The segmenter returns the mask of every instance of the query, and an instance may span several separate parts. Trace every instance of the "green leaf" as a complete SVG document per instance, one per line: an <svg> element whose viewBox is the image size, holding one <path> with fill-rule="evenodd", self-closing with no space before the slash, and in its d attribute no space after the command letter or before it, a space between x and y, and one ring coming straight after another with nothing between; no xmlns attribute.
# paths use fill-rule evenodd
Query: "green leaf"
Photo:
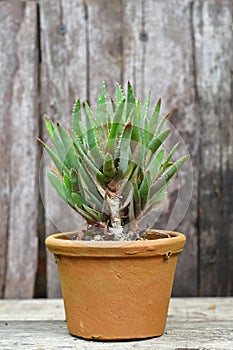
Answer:
<svg viewBox="0 0 233 350"><path fill-rule="evenodd" d="M97 211L102 211L103 207L103 202L100 201L97 196L92 193L88 187L83 186L85 201L88 205L94 209L99 210Z"/></svg>
<svg viewBox="0 0 233 350"><path fill-rule="evenodd" d="M164 124L167 119L171 114L171 112L170 112L166 114L161 120L157 128L156 127L155 136L159 135L159 134L161 131Z"/></svg>
<svg viewBox="0 0 233 350"><path fill-rule="evenodd" d="M167 192L166 191L170 183L170 181L167 181L161 188L158 192L157 190L154 194L154 191L151 191L151 196L149 200L148 199L148 204L146 210L154 207L159 203L160 203L165 200Z"/></svg>
<svg viewBox="0 0 233 350"><path fill-rule="evenodd" d="M129 83L131 82L128 82L127 95L126 112L126 120L124 121L127 121L127 119L130 114L132 108L135 107L135 98L133 89L131 84Z"/></svg>
<svg viewBox="0 0 233 350"><path fill-rule="evenodd" d="M37 139L42 145L50 156L58 170L62 175L64 171L68 176L69 174L69 170L66 166L59 158L52 149L48 146L41 140L38 137Z"/></svg>
<svg viewBox="0 0 233 350"><path fill-rule="evenodd" d="M161 133L157 136L152 139L150 143L148 149L149 147L149 151L150 149L153 155L165 140L167 138L171 131L169 130L165 130L165 131Z"/></svg>
<svg viewBox="0 0 233 350"><path fill-rule="evenodd" d="M125 174L126 171L128 167L130 156L131 151L130 146L131 136L132 130L132 126L131 122L130 122L125 125L125 126L121 140L119 150L119 163L118 170L122 175Z"/></svg>
<svg viewBox="0 0 233 350"><path fill-rule="evenodd" d="M116 105L118 106L122 101L123 100L125 99L121 86L118 84L116 84Z"/></svg>
<svg viewBox="0 0 233 350"><path fill-rule="evenodd" d="M143 213L142 213L144 218L145 217L153 211L155 207L159 205L160 204L165 201L167 193L166 190L167 186L168 188L169 183L166 183L163 187L162 189L149 199L145 208L144 209Z"/></svg>
<svg viewBox="0 0 233 350"><path fill-rule="evenodd" d="M79 193L72 192L71 196L74 202L77 206L77 207L81 209L83 208L83 204L85 203L83 197L78 194Z"/></svg>
<svg viewBox="0 0 233 350"><path fill-rule="evenodd" d="M63 143L59 133L58 130L58 128L53 125L53 132L52 139L51 139L53 143L54 147L54 152L66 166L69 167L69 165L70 165L68 160L66 157L66 151Z"/></svg>
<svg viewBox="0 0 233 350"><path fill-rule="evenodd" d="M82 148L80 142L78 138L74 139L73 138L74 145L77 152L81 159L83 159L83 160L86 165L96 178L98 180L103 183L107 183L109 180L109 178L100 171L95 165Z"/></svg>
<svg viewBox="0 0 233 350"><path fill-rule="evenodd" d="M68 204L72 204L72 201L69 193L65 185L54 173L50 172L48 172L47 175L52 185L55 189L61 198L67 202Z"/></svg>
<svg viewBox="0 0 233 350"><path fill-rule="evenodd" d="M87 141L90 152L93 158L93 160L97 167L100 168L103 164L103 158L102 153L99 147L99 145L97 139L97 130L95 125L93 116L89 106L87 102L85 104L86 115L87 127Z"/></svg>
<svg viewBox="0 0 233 350"><path fill-rule="evenodd" d="M151 177L149 171L148 171L143 179L142 183L141 184L139 189L140 193L141 201L141 208L143 209L145 207L148 197L151 185Z"/></svg>
<svg viewBox="0 0 233 350"><path fill-rule="evenodd" d="M155 183L151 188L151 192L154 193L155 193L161 189L164 185L164 184L168 182L171 178L183 164L189 157L187 154L179 159L161 175Z"/></svg>
<svg viewBox="0 0 233 350"><path fill-rule="evenodd" d="M153 111L149 124L149 129L151 133L151 135L153 135L155 130L155 128L157 124L158 119L160 111L161 103L161 97L157 102Z"/></svg>
<svg viewBox="0 0 233 350"><path fill-rule="evenodd" d="M131 140L136 142L135 143L135 145L133 141L132 148L134 149L136 147L136 143L140 141L141 139L141 127L140 129L141 124L140 119L141 121L141 109L140 100L139 98L136 104L136 113L134 115L133 126Z"/></svg>
<svg viewBox="0 0 233 350"><path fill-rule="evenodd" d="M87 144L87 128L80 120L79 125L79 131L80 129L79 135L77 134L76 133L77 137L79 137L81 144L84 145L84 140Z"/></svg>
<svg viewBox="0 0 233 350"><path fill-rule="evenodd" d="M139 163L142 170L143 171L145 170L146 156L145 156L149 141L148 138L149 137L148 132L148 123L147 119L149 106L150 100L150 96L149 94L144 105L141 118L141 143L142 145L140 155Z"/></svg>
<svg viewBox="0 0 233 350"><path fill-rule="evenodd" d="M111 113L106 94L106 88L105 83L103 83L101 89L100 93L98 94L96 110L96 122L98 127L98 131L101 133L101 137L106 140L107 139L107 135L108 125L110 123L111 119Z"/></svg>
<svg viewBox="0 0 233 350"><path fill-rule="evenodd" d="M83 209L84 201L82 197L76 193L72 193L72 198L76 206L75 208L78 213L90 224L94 225L96 224L96 220L87 212L84 210Z"/></svg>
<svg viewBox="0 0 233 350"><path fill-rule="evenodd" d="M75 104L73 109L72 118L72 131L78 135L80 135L80 131L79 124L81 120L81 104L80 99L78 99Z"/></svg>
<svg viewBox="0 0 233 350"><path fill-rule="evenodd" d="M107 142L106 149L106 153L110 153L114 158L114 156L116 150L118 137L121 133L123 128L122 115L124 109L125 103L125 99L123 99L120 103L114 115L113 121L111 127L109 135Z"/></svg>
<svg viewBox="0 0 233 350"><path fill-rule="evenodd" d="M45 114L44 119L45 125L49 136L52 141L53 143L54 141L53 135L55 128L55 127L51 119L46 115Z"/></svg>
<svg viewBox="0 0 233 350"><path fill-rule="evenodd" d="M87 213L91 215L91 216L95 221L100 222L102 221L102 213L98 212L97 210L93 209L88 206L84 204L83 203L83 207Z"/></svg>
<svg viewBox="0 0 233 350"><path fill-rule="evenodd" d="M60 137L64 145L66 154L65 156L70 166L71 167L75 169L77 168L77 160L75 154L74 146L73 145L73 141L71 137L67 132L61 125L62 124L58 123L57 126Z"/></svg>
<svg viewBox="0 0 233 350"><path fill-rule="evenodd" d="M136 167L128 180L123 180L123 183L118 191L120 196L122 197L121 200L121 205L120 210L122 210L132 201L134 190L133 183L134 185L137 176L137 172L138 170Z"/></svg>
<svg viewBox="0 0 233 350"><path fill-rule="evenodd" d="M150 102L150 92L146 99L145 103L143 107L142 116L141 124L142 128L143 128L145 120L148 118L148 114Z"/></svg>
<svg viewBox="0 0 233 350"><path fill-rule="evenodd" d="M72 186L72 192L79 192L79 180L78 176L77 169L72 169L74 168L70 169L70 178Z"/></svg>
<svg viewBox="0 0 233 350"><path fill-rule="evenodd" d="M96 185L98 182L94 175L88 171L87 167L80 161L80 166L79 164L78 170L79 186L81 194L85 197L85 190L89 191L90 192L95 196L97 200L101 202L105 195L105 192L99 184L98 188ZM103 198L101 197L103 194Z"/></svg>
<svg viewBox="0 0 233 350"><path fill-rule="evenodd" d="M133 194L134 206L135 218L140 215L141 211L141 200L140 193L138 187L136 183L133 183L134 192Z"/></svg>
<svg viewBox="0 0 233 350"><path fill-rule="evenodd" d="M83 124L81 114L81 103L79 99L78 99L75 104L73 110L72 118L72 122L71 129L73 133L78 136L80 140L83 145L83 141L86 140L87 136L87 129L85 125Z"/></svg>
<svg viewBox="0 0 233 350"><path fill-rule="evenodd" d="M114 161L112 155L110 153L106 153L104 160L103 171L105 175L110 177L113 178L115 176L116 172L115 166L114 165Z"/></svg>
<svg viewBox="0 0 233 350"><path fill-rule="evenodd" d="M158 154L154 157L153 157L151 161L147 167L147 171L149 170L151 174L151 176L152 182L154 178L157 177L158 174L161 167L165 152L165 150L163 147Z"/></svg>
<svg viewBox="0 0 233 350"><path fill-rule="evenodd" d="M102 204L103 200L100 195L95 184L95 182L93 179L93 177L81 163L80 166L78 170L78 174L79 188L80 193L85 200L91 205L99 205L98 209L102 208Z"/></svg>
<svg viewBox="0 0 233 350"><path fill-rule="evenodd" d="M164 164L161 167L161 172L160 170L161 174L162 174L169 165L169 162L171 158L177 149L179 145L179 142L175 144L175 145L170 152L165 160Z"/></svg>
<svg viewBox="0 0 233 350"><path fill-rule="evenodd" d="M133 174L135 169L138 165L138 160L140 155L141 145L138 143L135 148L132 155L131 156L129 160L128 166L127 170L124 175L124 180L128 180L132 175ZM138 171L138 168L137 169Z"/></svg>
<svg viewBox="0 0 233 350"><path fill-rule="evenodd" d="M70 194L71 196L72 188L72 183L70 177L66 174L63 175L63 180L67 190Z"/></svg>

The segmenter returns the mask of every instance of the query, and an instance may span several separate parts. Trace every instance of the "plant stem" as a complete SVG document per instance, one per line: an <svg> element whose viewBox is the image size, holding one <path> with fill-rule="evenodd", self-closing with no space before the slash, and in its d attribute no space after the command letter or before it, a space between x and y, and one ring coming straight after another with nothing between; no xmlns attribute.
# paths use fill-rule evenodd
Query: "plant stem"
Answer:
<svg viewBox="0 0 233 350"><path fill-rule="evenodd" d="M120 208L120 198L119 196L115 196L111 198L108 198L108 201L107 199L111 212L111 223L112 227L109 227L110 232L114 235L114 240L118 240L122 238L123 229L121 223L119 208Z"/></svg>

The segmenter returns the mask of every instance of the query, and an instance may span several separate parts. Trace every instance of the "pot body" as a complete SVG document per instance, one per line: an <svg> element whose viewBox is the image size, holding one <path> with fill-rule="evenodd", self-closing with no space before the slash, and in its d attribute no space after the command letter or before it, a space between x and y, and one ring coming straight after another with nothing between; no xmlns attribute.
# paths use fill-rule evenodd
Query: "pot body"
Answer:
<svg viewBox="0 0 233 350"><path fill-rule="evenodd" d="M185 236L179 233L165 231L171 234L172 238L154 240L130 242L90 242L72 241L68 239L69 234L58 234L49 236L46 240L47 247L54 254L58 267L64 301L68 330L73 335L88 339L105 340L136 339L162 335L165 329L167 314L178 255L182 250L185 243Z"/></svg>

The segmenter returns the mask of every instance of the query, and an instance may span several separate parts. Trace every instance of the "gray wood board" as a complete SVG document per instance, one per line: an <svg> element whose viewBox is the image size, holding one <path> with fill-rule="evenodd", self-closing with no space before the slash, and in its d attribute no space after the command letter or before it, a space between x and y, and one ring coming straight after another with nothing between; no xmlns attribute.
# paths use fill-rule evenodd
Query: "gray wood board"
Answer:
<svg viewBox="0 0 233 350"><path fill-rule="evenodd" d="M197 166L196 162L197 154L197 138L198 130L195 115L195 90L193 52L192 1L167 0L163 1L142 0L138 2L130 1L124 1L123 26L123 49L124 57L123 74L124 80L128 79L132 81L138 96L145 100L147 95L151 90L151 101L153 105L160 96L162 100L162 108L163 114L173 109L173 114L166 125L167 128L173 127L179 131L180 137L175 136L172 140L172 146L179 140L181 143L179 156L188 152L182 144L182 138L190 153L193 166L193 170L190 162L184 165L174 183L169 189L169 195L162 215L154 224L156 228L167 227L173 229L182 222L176 229L187 235L187 243L184 251L179 258L178 267L173 291L175 295L196 295L197 291L197 229L196 225L197 217ZM192 199L188 212L182 221L184 214L192 193ZM187 192L180 192L180 183ZM152 223L156 216L156 212L152 214ZM168 150L171 149L171 144L167 144ZM193 190L191 181L193 175Z"/></svg>
<svg viewBox="0 0 233 350"><path fill-rule="evenodd" d="M144 100L150 89L152 105L159 96L163 98L163 112L173 110L172 125L178 130L190 153L193 166L193 193L189 211L176 229L186 234L187 242L184 252L180 256L173 291L175 295L233 295L233 265L232 256L233 244L232 179L233 168L232 145L233 134L232 91L232 0L157 0L124 1L62 0L57 1L0 1L0 69L1 77L0 100L1 107L0 132L0 209L0 297L32 297L33 293L38 253L37 226L39 222L40 241L44 241L44 236L53 232L73 230L81 226L83 221L71 211L56 194L46 177L49 160L43 157L41 165L40 188L47 216L44 222L43 212L38 220L38 148L34 138L39 135L46 141L47 136L38 117L44 113L68 126L74 99L90 100L93 109L97 93L102 80L106 81L111 96L114 92L114 84L116 80L126 86L127 80L131 80L135 88L136 95ZM165 227L171 214L175 219L182 214L182 205L186 206L190 198L180 197L179 182L186 189L192 177L184 175L192 167L187 163L171 185L163 216L156 222L156 227ZM45 276L45 258L42 251L37 286L47 278L48 297L61 296L58 274L52 254L47 254L47 276ZM174 207L174 202L179 199L179 205ZM182 146L179 154L185 154Z"/></svg>
<svg viewBox="0 0 233 350"><path fill-rule="evenodd" d="M54 120L60 121L64 126L68 127L73 106L77 97L79 97L85 101L87 88L86 47L86 15L84 3L81 1L73 1L72 0L55 2L51 1L46 1L40 4L41 55L41 108L42 114L46 113ZM47 235L57 232L71 231L77 229L83 221L60 199L48 180L46 175L48 168L48 164L52 164L48 157L43 156L41 174L41 186L42 197L46 213L46 233ZM56 297L61 296L60 285L56 266L52 255L48 252L47 259L47 293L48 297ZM43 129L43 139L47 139L47 133Z"/></svg>
<svg viewBox="0 0 233 350"><path fill-rule="evenodd" d="M200 295L204 296L211 295L233 295L233 259L231 254L233 247L233 213L231 207L233 195L233 153L232 149L233 129L232 86L232 67L233 57L232 34L232 22L233 2L225 0L221 2L217 1L195 1L194 8L195 43L196 71L196 82L198 105L197 115L200 121L200 132L199 177L199 203L200 277Z"/></svg>
<svg viewBox="0 0 233 350"><path fill-rule="evenodd" d="M155 348L159 350L182 350L186 349L199 350L223 350L232 349L233 335L233 328L232 324L233 318L232 310L233 302L233 298L173 298L171 302L168 315L168 320L165 334L161 337L146 340L123 342L96 342L83 340L69 335L64 320L64 315L62 307L62 300L4 301L0 301L0 345L2 350L11 349L23 349L38 350L44 349L48 350L59 349L116 349L120 350L127 349L139 349L141 350Z"/></svg>
<svg viewBox="0 0 233 350"><path fill-rule="evenodd" d="M1 171L0 180L0 190L1 194L0 201L0 217L1 225L0 236L1 242L0 265L0 296L7 298L29 298L33 296L35 278L37 266L37 212L38 192L37 188L38 170L38 151L36 140L38 133L38 61L37 38L37 12L35 3L17 3L1 2L0 6L1 66L0 64L1 86L0 92L1 126L0 141L1 145L0 152Z"/></svg>

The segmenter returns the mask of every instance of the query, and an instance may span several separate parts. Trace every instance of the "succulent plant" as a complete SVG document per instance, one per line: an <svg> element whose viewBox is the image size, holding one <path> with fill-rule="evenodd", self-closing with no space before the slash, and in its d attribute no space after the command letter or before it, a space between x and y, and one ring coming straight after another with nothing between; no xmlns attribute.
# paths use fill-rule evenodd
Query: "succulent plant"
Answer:
<svg viewBox="0 0 233 350"><path fill-rule="evenodd" d="M49 117L44 117L46 127L52 143L52 147L39 140L55 163L48 175L49 180L59 195L77 212L86 220L90 228L86 233L90 233L92 226L103 233L102 237L115 240L132 238L132 232L139 234L138 229L143 218L165 199L166 191L171 179L189 156L185 155L173 163L171 160L178 146L178 142L167 155L164 142L170 134L170 130L163 131L163 125L169 114L159 119L161 99L156 103L150 118L148 116L150 95L142 106L140 99L136 100L131 84L128 83L126 98L121 87L117 83L115 100L108 100L104 83L97 99L95 111L94 113L86 101L83 106L78 99L73 109L71 129L67 131L59 122L53 123ZM85 114L84 121L81 115Z"/></svg>

